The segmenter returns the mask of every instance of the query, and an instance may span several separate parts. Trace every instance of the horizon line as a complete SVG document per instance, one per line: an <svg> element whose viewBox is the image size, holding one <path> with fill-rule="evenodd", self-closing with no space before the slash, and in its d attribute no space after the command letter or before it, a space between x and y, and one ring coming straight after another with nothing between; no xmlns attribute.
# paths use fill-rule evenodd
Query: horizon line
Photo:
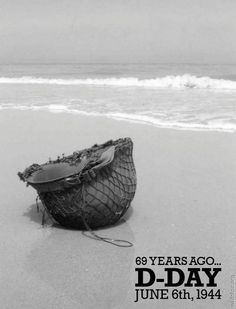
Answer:
<svg viewBox="0 0 236 309"><path fill-rule="evenodd" d="M12 63L0 63L0 66L9 65L128 65L178 65L226 65L236 65L236 61L235 63L210 63L190 62L18 62Z"/></svg>

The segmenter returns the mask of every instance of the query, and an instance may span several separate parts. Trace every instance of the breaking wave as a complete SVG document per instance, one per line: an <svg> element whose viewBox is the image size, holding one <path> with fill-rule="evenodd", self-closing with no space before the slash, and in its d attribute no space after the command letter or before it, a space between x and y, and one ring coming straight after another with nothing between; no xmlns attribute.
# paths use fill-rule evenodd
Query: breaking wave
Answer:
<svg viewBox="0 0 236 309"><path fill-rule="evenodd" d="M64 79L46 78L26 76L18 77L0 77L0 84L30 84L53 85L62 85L69 86L84 85L122 87L136 87L151 88L164 89L168 88L183 89L187 88L200 89L232 90L236 90L236 81L220 79L215 79L208 77L198 77L193 75L185 74L186 75L170 76L160 77L152 79L139 79L134 77L114 78L103 78L69 79Z"/></svg>

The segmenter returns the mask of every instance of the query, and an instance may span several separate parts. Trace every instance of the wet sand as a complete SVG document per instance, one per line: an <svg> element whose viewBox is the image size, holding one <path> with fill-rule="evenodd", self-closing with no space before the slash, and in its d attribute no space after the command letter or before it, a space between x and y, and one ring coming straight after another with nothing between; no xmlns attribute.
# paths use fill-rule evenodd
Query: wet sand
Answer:
<svg viewBox="0 0 236 309"><path fill-rule="evenodd" d="M59 309L82 308L182 308L230 308L231 276L236 275L236 245L235 209L236 199L236 135L228 133L179 131L166 129L160 129L149 126L101 118L64 114L55 114L43 112L15 111L1 111L0 116L1 164L0 187L1 206L0 221L0 300L1 308L12 309L55 308ZM122 222L114 227L100 230L98 234L109 237L126 239L135 243L133 248L120 248L84 237L79 231L73 231L51 226L50 221L43 229L41 225L41 216L37 213L35 204L36 192L19 181L16 174L32 163L42 163L63 153L68 154L91 145L130 135L134 142L134 158L137 171L138 183L137 191L131 207ZM215 258L216 262L221 263L222 270L217 281L218 286L222 291L223 296L221 301L214 300L204 301L148 300L135 303L135 283L138 277L134 270L136 256L210 256ZM158 266L152 269L158 272Z"/></svg>

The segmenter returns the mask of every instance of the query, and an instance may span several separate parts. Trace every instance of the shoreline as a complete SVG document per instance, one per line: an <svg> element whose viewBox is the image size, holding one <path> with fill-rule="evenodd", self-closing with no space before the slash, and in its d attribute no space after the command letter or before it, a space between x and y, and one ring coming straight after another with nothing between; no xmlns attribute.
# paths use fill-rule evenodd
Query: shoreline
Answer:
<svg viewBox="0 0 236 309"><path fill-rule="evenodd" d="M23 307L29 309L41 307L45 308L70 309L77 307L88 309L95 307L106 309L113 307L122 309L131 308L143 308L144 303L134 303L134 285L136 278L134 261L137 256L212 256L222 264L222 272L219 283L224 295L222 302L214 303L210 300L199 304L199 308L222 308L228 304L227 294L230 289L230 276L236 272L234 260L236 250L233 243L236 238L235 221L236 185L236 166L235 158L236 144L235 133L187 131L170 129L163 129L104 118L82 116L59 113L5 110L0 112L0 134L1 142L0 155L2 159L0 181L1 212L0 216L1 234L0 248L1 252L0 263L2 277L0 295L6 309ZM126 250L86 238L79 232L49 226L41 228L41 216L37 214L35 205L36 191L27 187L17 178L17 172L23 170L32 163L43 163L64 153L68 155L78 150L100 143L126 136L131 137L134 143L134 160L137 172L138 187L131 208L125 217L126 221L114 227L99 230L98 234L102 236L125 239L134 243L134 247ZM162 308L191 308L191 304L171 301L159 303ZM156 308L156 303L148 302L148 308Z"/></svg>
<svg viewBox="0 0 236 309"><path fill-rule="evenodd" d="M49 106L35 106L27 107L29 106L14 107L8 108L10 107L0 107L0 111L20 111L39 112L43 112L55 114L65 114L78 116L85 117L93 117L104 118L113 120L118 121L122 121L133 124L149 126L159 129L167 129L180 131L203 132L233 133L236 133L236 127L221 128L215 127L207 127L207 125L199 124L185 123L183 126L183 123L167 124L163 124L162 121L149 116L134 115L139 118L132 117L132 115L130 114L108 113L103 115L102 113L96 112L89 112L77 110L70 110L61 105L59 109L57 105L51 105Z"/></svg>

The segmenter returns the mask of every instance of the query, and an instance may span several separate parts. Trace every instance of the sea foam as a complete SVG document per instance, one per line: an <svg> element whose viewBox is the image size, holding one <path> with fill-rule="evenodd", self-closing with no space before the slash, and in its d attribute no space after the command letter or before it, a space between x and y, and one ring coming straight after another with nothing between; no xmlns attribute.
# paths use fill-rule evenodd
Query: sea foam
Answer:
<svg viewBox="0 0 236 309"><path fill-rule="evenodd" d="M167 88L184 89L186 88L203 89L230 90L236 90L236 81L227 80L221 79L216 79L205 76L206 77L198 77L193 75L186 74L182 75L159 77L152 79L139 79L134 77L114 78L97 78L75 79L64 79L46 78L26 76L18 77L0 77L0 84L20 84L61 85L69 86L84 85L120 87L136 87L164 89Z"/></svg>
<svg viewBox="0 0 236 309"><path fill-rule="evenodd" d="M10 105L0 106L0 110L17 110L28 111L26 110L35 111L46 111L54 113L64 113L75 114L85 116L102 117L111 118L117 120L130 122L154 126L160 128L166 128L180 130L203 131L211 131L226 132L231 133L236 132L236 124L232 123L226 123L220 120L212 120L205 124L197 122L193 123L187 123L183 121L167 121L150 116L135 114L112 112L103 113L99 112L91 112L71 108L65 105L51 105L38 106L16 105Z"/></svg>

